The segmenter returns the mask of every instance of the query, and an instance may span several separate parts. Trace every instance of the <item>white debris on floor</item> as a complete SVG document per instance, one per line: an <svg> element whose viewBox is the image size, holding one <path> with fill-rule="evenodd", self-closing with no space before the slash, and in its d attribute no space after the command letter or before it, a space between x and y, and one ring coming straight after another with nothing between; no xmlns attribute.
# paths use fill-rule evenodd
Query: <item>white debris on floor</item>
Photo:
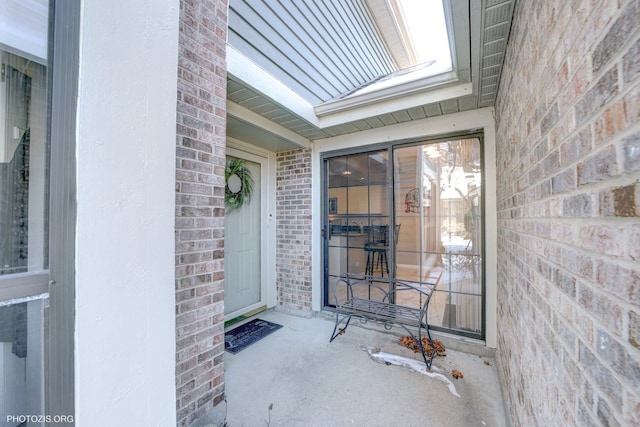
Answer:
<svg viewBox="0 0 640 427"><path fill-rule="evenodd" d="M432 364L432 372L427 371L423 362L401 356L383 352L381 352L377 349L373 348L367 348L365 349L373 361L380 363L389 364L406 367L419 373L441 381L445 383L453 395L457 397L461 397L457 391L455 385L444 375L435 371L440 370Z"/></svg>

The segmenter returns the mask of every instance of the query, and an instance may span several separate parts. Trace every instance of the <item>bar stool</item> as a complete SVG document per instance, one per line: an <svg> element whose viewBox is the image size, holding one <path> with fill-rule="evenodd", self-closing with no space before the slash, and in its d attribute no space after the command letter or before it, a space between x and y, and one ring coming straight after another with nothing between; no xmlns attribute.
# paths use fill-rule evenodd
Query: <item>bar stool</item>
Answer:
<svg viewBox="0 0 640 427"><path fill-rule="evenodd" d="M365 271L365 275L373 276L376 269L380 268L380 276L384 278L385 268L388 277L389 276L388 253L388 240L389 234L387 225L380 226L370 226L369 241L365 244L364 249L367 254L367 259ZM394 243L397 243L398 235L401 223L394 227Z"/></svg>

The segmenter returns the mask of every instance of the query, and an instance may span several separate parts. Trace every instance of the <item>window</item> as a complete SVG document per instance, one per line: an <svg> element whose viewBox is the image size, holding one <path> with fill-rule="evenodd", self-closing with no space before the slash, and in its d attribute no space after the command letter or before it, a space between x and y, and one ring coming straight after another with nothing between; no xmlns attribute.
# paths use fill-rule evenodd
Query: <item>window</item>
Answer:
<svg viewBox="0 0 640 427"><path fill-rule="evenodd" d="M77 106L80 2L48 0L8 0L0 2L0 68L0 286L0 419L8 420L4 415L61 415L69 425L73 425L74 403L75 205L75 125ZM19 425L23 421L11 419L8 425Z"/></svg>
<svg viewBox="0 0 640 427"><path fill-rule="evenodd" d="M429 78L452 70L451 48L443 5L442 1L408 0L392 0L388 2L404 47L410 60L406 67L402 68L396 72L375 81L353 92L350 96L356 96L392 87L417 80L424 82Z"/></svg>
<svg viewBox="0 0 640 427"><path fill-rule="evenodd" d="M0 36L0 404L0 419L12 426L22 422L6 417L30 414L45 414L44 389L44 313L48 304L49 164L47 58L49 11L48 1L4 1L1 10L4 26Z"/></svg>
<svg viewBox="0 0 640 427"><path fill-rule="evenodd" d="M383 149L361 152L327 154L324 160L326 189L325 250L325 306L331 306L333 299L330 283L343 273L363 274L437 283L436 292L430 303L429 317L432 328L481 339L484 335L483 278L483 228L481 134L460 138L391 144ZM395 304L419 307L421 301L399 300Z"/></svg>
<svg viewBox="0 0 640 427"><path fill-rule="evenodd" d="M426 281L438 284L429 308L430 325L450 332L477 337L483 337L483 256L481 138L477 137L465 138L423 143L394 149L394 173L395 223L402 226L395 253L397 267L396 276L401 278Z"/></svg>

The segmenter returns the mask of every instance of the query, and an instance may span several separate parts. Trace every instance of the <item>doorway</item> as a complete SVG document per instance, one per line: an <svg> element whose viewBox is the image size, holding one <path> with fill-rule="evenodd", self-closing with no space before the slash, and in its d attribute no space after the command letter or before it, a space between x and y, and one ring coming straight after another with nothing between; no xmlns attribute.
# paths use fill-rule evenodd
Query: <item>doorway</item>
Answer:
<svg viewBox="0 0 640 427"><path fill-rule="evenodd" d="M367 151L327 153L324 157L325 193L324 305L330 307L335 303L331 283L344 273L394 277L406 280L436 283L437 287L429 309L430 325L435 329L480 339L484 338L484 272L482 134L453 138L393 143ZM419 305L419 301L397 300L396 304L407 306Z"/></svg>
<svg viewBox="0 0 640 427"><path fill-rule="evenodd" d="M241 205L236 207L227 204L225 218L225 248L224 252L225 260L225 321L266 308L265 290L263 284L263 272L264 266L262 260L263 227L262 223L263 197L263 172L267 159L238 150L227 148L227 166L236 165L237 178L231 177L226 188L227 192L232 192L246 191L246 185L251 185L251 196L245 199ZM233 186L239 180L242 188Z"/></svg>

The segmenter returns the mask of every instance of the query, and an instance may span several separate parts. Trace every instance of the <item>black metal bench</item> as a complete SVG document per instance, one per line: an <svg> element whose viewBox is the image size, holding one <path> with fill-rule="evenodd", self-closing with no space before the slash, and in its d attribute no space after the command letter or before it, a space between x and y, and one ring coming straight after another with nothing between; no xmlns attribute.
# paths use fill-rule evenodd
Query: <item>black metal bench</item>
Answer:
<svg viewBox="0 0 640 427"><path fill-rule="evenodd" d="M428 283L373 276L344 274L337 280L331 282L335 304L336 316L334 330L331 337L330 342L346 331L352 317L358 317L364 322L370 320L382 323L388 331L395 325L402 327L416 342L428 370L430 370L435 352L435 347L429 329L427 318L428 305L437 283ZM415 308L398 304L397 300L409 292L414 294L412 299L416 304ZM431 347L430 351L424 348L422 339L425 333ZM339 326L344 323L344 327Z"/></svg>

